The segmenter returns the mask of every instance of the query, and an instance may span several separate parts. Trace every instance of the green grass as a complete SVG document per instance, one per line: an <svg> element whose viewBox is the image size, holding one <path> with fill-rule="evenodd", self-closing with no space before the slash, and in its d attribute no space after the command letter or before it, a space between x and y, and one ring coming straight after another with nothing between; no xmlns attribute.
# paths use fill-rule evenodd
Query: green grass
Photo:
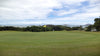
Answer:
<svg viewBox="0 0 100 56"><path fill-rule="evenodd" d="M0 31L0 56L100 56L100 32L84 32L82 31L83 32L77 31L64 31L48 32L24 32L8 31Z"/></svg>

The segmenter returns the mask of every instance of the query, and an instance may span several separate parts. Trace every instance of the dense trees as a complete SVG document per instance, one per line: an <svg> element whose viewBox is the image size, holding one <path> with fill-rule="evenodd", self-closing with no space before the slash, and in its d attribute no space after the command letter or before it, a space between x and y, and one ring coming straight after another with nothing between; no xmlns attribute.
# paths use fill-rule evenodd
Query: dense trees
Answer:
<svg viewBox="0 0 100 56"><path fill-rule="evenodd" d="M37 26L33 25L34 26L21 27L7 26L0 26L0 31L5 31L9 30L18 31L27 31L36 32L49 31L60 31L64 30L68 31L75 30L83 30L83 27L81 26L74 27L70 27L62 25L46 25L46 27L41 26ZM100 18L95 18L94 22L95 21L96 22L92 25L90 25L84 29L87 31L95 31L93 30L98 31L100 31Z"/></svg>
<svg viewBox="0 0 100 56"><path fill-rule="evenodd" d="M72 27L72 30L79 30L80 27Z"/></svg>
<svg viewBox="0 0 100 56"><path fill-rule="evenodd" d="M94 21L95 23L92 25L87 26L89 27L85 27L87 28L86 31L91 31L96 29L96 31L100 31L100 18L95 18Z"/></svg>
<svg viewBox="0 0 100 56"><path fill-rule="evenodd" d="M80 24L80 26L74 27L72 27L72 30L83 30L83 28Z"/></svg>
<svg viewBox="0 0 100 56"><path fill-rule="evenodd" d="M78 30L82 29L82 26L78 27L72 27L72 28L67 26L61 25L46 25L46 28L45 28L42 26L38 26L32 25L34 26L21 27L8 26L0 26L0 31L5 31L9 30L16 31L26 31L37 32L50 31L60 31L64 30L69 31L74 30Z"/></svg>
<svg viewBox="0 0 100 56"><path fill-rule="evenodd" d="M0 26L0 31L5 31L9 30L18 31L28 31L35 32L48 31L60 31L65 30L69 31L73 29L70 27L65 26L61 25L47 25L47 27L45 28L42 26L33 26L21 27L8 26Z"/></svg>
<svg viewBox="0 0 100 56"><path fill-rule="evenodd" d="M40 32L41 31L41 27L37 26L33 26L29 27L29 26L25 28L24 27L24 31L28 31L35 32Z"/></svg>
<svg viewBox="0 0 100 56"><path fill-rule="evenodd" d="M97 30L98 31L100 31L100 18L97 18L93 21L95 21L94 26Z"/></svg>
<svg viewBox="0 0 100 56"><path fill-rule="evenodd" d="M21 31L23 28L16 27L10 26L0 26L0 31L4 31L9 30Z"/></svg>
<svg viewBox="0 0 100 56"><path fill-rule="evenodd" d="M86 31L91 31L93 27L93 25L88 25L90 26L86 27Z"/></svg>

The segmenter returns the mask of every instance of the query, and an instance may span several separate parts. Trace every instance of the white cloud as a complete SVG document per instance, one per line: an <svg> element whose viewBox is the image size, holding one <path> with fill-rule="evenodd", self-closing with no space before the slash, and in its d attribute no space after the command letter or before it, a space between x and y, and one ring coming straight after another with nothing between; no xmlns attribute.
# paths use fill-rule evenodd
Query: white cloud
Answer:
<svg viewBox="0 0 100 56"><path fill-rule="evenodd" d="M77 20L91 20L92 17L92 20L95 18L100 16L100 9L99 11L100 7L100 4L98 3L99 1L98 0L94 1L95 0L89 0L90 4L89 6L86 6L80 9L76 10L72 10L72 11L73 12L71 13L71 10L69 11L68 11L70 15L70 12L71 14L73 13L79 11L83 11L85 12L77 13L69 17L56 18L56 20L74 20L72 21ZM63 13L62 11L61 16L63 14L67 14L67 11ZM90 3L93 2L92 4Z"/></svg>
<svg viewBox="0 0 100 56"><path fill-rule="evenodd" d="M65 21L70 20L74 20L72 21L77 20L77 21L84 20L82 21L87 20L91 20L92 17L92 20L97 17L100 16L100 13L97 13L93 12L95 13L91 13L85 12L87 13L79 13L74 15L70 17L57 18L54 19L57 20L67 20Z"/></svg>
<svg viewBox="0 0 100 56"><path fill-rule="evenodd" d="M65 10L55 11L55 14L58 16L63 16L64 15L76 13L78 10L76 9L72 9L68 11Z"/></svg>
<svg viewBox="0 0 100 56"><path fill-rule="evenodd" d="M75 23L74 19L75 20L91 20L91 18L93 18L92 20L96 17L100 16L100 3L99 3L100 1L98 0L77 0L79 1L73 0L4 0L0 1L0 21L9 21L8 23L12 24L16 21L15 25L16 24L39 24L43 23L47 24L45 23L50 24L48 23L57 24L63 24L67 23L72 24L73 22L63 22L66 20L73 20L74 22ZM68 16L59 18L55 18L51 20L49 19L48 18L49 13L51 13L52 11L53 13L57 14L53 16L58 16L56 15L60 16L71 14L73 14L72 16ZM86 6L85 6L82 8L77 9L76 7L74 10L74 7L80 6L82 5L81 2L86 2L84 1L88 1L90 4ZM33 20L33 22L27 21L20 21L19 23L19 20L26 20L29 19L45 19L45 20L40 22L38 21L36 22ZM57 9L61 9L62 10L56 11L52 10L55 8ZM62 9L61 8L65 7L69 9L70 10L66 10ZM83 11L85 12L78 13L75 12L79 12L77 11ZM11 20L16 20L13 22L9 20ZM80 23L79 24L82 22L78 22L76 24ZM87 22L83 22L84 24ZM72 13L76 13L77 14L74 14Z"/></svg>
<svg viewBox="0 0 100 56"><path fill-rule="evenodd" d="M55 8L61 8L62 6L62 4L69 4L70 5L82 2L82 1L86 1L84 0L75 1L73 0L4 0L1 5L3 6L0 6L0 16L2 16L2 19L31 19L29 18L34 19L36 18L43 19L47 17L49 13L53 11L52 9ZM67 14L65 12L62 14ZM70 13L69 11L68 13Z"/></svg>
<svg viewBox="0 0 100 56"><path fill-rule="evenodd" d="M30 19L31 18L32 19L37 18L42 19L47 17L48 13L50 13L52 10L52 8L57 8L61 7L61 3L60 5L56 0L10 0L6 2L5 0L5 4L4 2L0 8L0 17L1 15L3 19Z"/></svg>
<svg viewBox="0 0 100 56"><path fill-rule="evenodd" d="M79 1L71 0L57 0L59 1L66 4L71 5L78 5L82 2L87 1L85 0L77 0Z"/></svg>
<svg viewBox="0 0 100 56"><path fill-rule="evenodd" d="M90 0L89 1L91 4L95 4L100 3L100 0Z"/></svg>

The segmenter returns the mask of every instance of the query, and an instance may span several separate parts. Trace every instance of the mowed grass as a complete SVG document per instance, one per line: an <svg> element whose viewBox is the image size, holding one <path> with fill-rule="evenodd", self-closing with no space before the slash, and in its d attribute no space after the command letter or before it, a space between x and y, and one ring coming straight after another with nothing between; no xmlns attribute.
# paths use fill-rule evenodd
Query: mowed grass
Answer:
<svg viewBox="0 0 100 56"><path fill-rule="evenodd" d="M25 32L9 31L0 31L0 56L100 56L100 32L91 32L75 31L64 31L48 32Z"/></svg>

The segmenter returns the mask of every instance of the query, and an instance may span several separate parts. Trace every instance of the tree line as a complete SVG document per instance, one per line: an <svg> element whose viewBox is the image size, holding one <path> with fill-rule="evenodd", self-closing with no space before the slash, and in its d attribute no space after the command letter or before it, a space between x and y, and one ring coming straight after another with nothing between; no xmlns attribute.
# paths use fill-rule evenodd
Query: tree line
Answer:
<svg viewBox="0 0 100 56"><path fill-rule="evenodd" d="M96 29L96 31L100 31L100 18L95 18L94 20L94 24L92 25L87 26L89 27L85 27L87 28L86 31L90 31L94 29Z"/></svg>
<svg viewBox="0 0 100 56"><path fill-rule="evenodd" d="M38 26L32 25L34 26L21 27L7 26L0 26L0 31L9 31L7 30L12 31L24 31L37 32L50 31L60 31L64 30L68 31L75 30L82 30L83 29L82 26L76 27L71 27L60 25L46 25L46 27L43 27L43 24L42 26Z"/></svg>
<svg viewBox="0 0 100 56"><path fill-rule="evenodd" d="M64 30L68 31L77 30L81 30L79 31L83 30L90 31L93 29L96 29L96 31L100 31L100 18L95 18L94 22L95 21L96 22L92 25L87 26L89 27L83 28L82 26L74 27L70 27L62 25L46 25L46 27L43 27L43 24L42 26L38 26L32 25L34 26L21 27L7 26L0 26L0 31L9 31L7 30L14 31L24 31L37 32L50 31L60 31Z"/></svg>

